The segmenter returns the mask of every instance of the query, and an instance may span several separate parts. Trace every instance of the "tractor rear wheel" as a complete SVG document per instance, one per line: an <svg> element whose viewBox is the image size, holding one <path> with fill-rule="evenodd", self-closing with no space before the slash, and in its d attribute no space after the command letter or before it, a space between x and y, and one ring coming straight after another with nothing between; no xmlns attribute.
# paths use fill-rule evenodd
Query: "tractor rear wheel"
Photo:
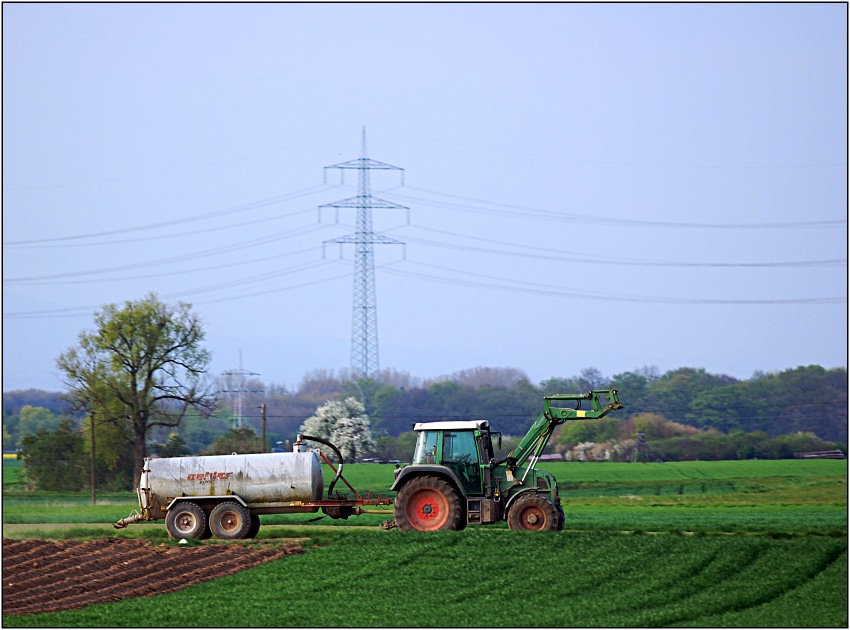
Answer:
<svg viewBox="0 0 850 630"><path fill-rule="evenodd" d="M462 528L463 512L459 495L453 486L442 478L425 475L414 479L405 484L398 493L394 502L394 515L397 526L403 531L422 531L457 530Z"/></svg>
<svg viewBox="0 0 850 630"><path fill-rule="evenodd" d="M517 498L509 510L507 518L509 529L516 530L543 531L556 531L562 527L563 523L556 507L549 499L540 495L527 494Z"/></svg>
<svg viewBox="0 0 850 630"><path fill-rule="evenodd" d="M229 540L246 538L251 526L251 514L245 507L234 501L227 501L217 505L210 513L210 530L215 538Z"/></svg>

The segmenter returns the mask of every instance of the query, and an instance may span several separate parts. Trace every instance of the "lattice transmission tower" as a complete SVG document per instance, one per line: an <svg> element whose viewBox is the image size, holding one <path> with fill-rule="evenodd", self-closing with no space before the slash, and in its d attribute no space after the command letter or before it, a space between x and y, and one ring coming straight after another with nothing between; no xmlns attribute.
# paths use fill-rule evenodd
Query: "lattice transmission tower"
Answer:
<svg viewBox="0 0 850 630"><path fill-rule="evenodd" d="M403 169L367 157L365 127L362 133L362 158L324 167L325 176L329 168L340 169L342 179L346 170L356 170L358 174L358 191L355 197L320 206L320 213L322 208L334 208L338 217L340 208L356 208L356 231L352 234L329 240L324 243L354 244L354 281L351 349L351 369L354 377L364 377L376 376L380 369L379 364L376 291L375 280L374 245L397 244L404 245L403 242L373 232L371 209L397 209L410 210L406 207L371 195L370 170L395 170L400 172L403 185Z"/></svg>
<svg viewBox="0 0 850 630"><path fill-rule="evenodd" d="M245 422L245 418L243 406L243 396L247 393L262 393L263 390L253 390L247 388L246 380L246 376L257 376L260 374L244 370L242 364L242 352L240 348L238 356L238 369L226 371L222 373L223 386L221 392L227 394L231 401L233 406L233 429L242 428Z"/></svg>

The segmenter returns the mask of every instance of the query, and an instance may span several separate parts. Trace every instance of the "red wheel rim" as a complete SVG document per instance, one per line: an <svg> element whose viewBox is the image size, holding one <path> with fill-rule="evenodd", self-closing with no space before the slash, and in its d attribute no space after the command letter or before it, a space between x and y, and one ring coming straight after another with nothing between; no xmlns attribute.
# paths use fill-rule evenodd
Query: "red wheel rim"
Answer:
<svg viewBox="0 0 850 630"><path fill-rule="evenodd" d="M543 530L546 526L546 522L547 516L544 510L534 504L523 507L519 515L520 517L521 528L528 530Z"/></svg>
<svg viewBox="0 0 850 630"><path fill-rule="evenodd" d="M432 489L420 489L412 495L406 505L406 514L411 527L421 531L430 531L437 530L446 524L449 518L449 502L443 494Z"/></svg>

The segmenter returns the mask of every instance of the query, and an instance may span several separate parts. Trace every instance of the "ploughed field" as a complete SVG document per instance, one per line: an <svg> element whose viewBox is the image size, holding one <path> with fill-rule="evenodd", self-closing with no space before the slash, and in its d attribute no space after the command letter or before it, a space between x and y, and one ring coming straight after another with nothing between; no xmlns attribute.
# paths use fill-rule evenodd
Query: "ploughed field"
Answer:
<svg viewBox="0 0 850 630"><path fill-rule="evenodd" d="M95 507L89 495L44 495L15 488L15 469L4 473L3 620L4 627L481 627L847 627L847 461L753 461L650 464L548 464L541 466L558 477L567 520L564 532L511 532L504 524L470 527L463 531L424 533L380 530L385 514L310 522L310 514L263 516L259 536L252 541L192 541L184 546L168 539L163 522L138 524L116 532L110 525L133 507L132 493L99 496ZM359 464L346 467L346 476L357 489L387 494L393 466Z"/></svg>
<svg viewBox="0 0 850 630"><path fill-rule="evenodd" d="M81 608L92 604L112 602L135 597L143 597L173 592L193 585L257 566L261 563L303 553L301 545L293 543L258 548L232 545L210 545L186 548L134 539L106 539L90 541L4 540L2 550L2 599L4 615L25 615Z"/></svg>

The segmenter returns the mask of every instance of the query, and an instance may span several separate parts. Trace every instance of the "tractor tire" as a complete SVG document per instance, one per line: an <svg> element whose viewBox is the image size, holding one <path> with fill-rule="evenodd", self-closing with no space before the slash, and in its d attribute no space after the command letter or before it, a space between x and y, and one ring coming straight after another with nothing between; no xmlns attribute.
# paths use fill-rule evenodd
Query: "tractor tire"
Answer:
<svg viewBox="0 0 850 630"><path fill-rule="evenodd" d="M210 513L210 529L214 537L226 540L245 539L251 527L251 514L245 507L234 501L227 501L217 505Z"/></svg>
<svg viewBox="0 0 850 630"><path fill-rule="evenodd" d="M558 531L559 525L562 527L563 522L555 504L542 495L526 494L517 498L510 508L507 517L508 527L512 530L541 531Z"/></svg>
<svg viewBox="0 0 850 630"><path fill-rule="evenodd" d="M410 480L398 493L394 502L394 515L396 524L401 531L441 531L462 529L464 517L460 496L453 486L442 478L426 475Z"/></svg>
<svg viewBox="0 0 850 630"><path fill-rule="evenodd" d="M560 502L556 507L558 512L559 520L557 528L556 527L557 531L561 531L564 529L565 521L565 513L563 508Z"/></svg>
<svg viewBox="0 0 850 630"><path fill-rule="evenodd" d="M178 503L167 512L166 519L166 527L170 537L177 540L193 538L198 539L202 539L207 531L207 516L203 509L195 503L186 501Z"/></svg>

